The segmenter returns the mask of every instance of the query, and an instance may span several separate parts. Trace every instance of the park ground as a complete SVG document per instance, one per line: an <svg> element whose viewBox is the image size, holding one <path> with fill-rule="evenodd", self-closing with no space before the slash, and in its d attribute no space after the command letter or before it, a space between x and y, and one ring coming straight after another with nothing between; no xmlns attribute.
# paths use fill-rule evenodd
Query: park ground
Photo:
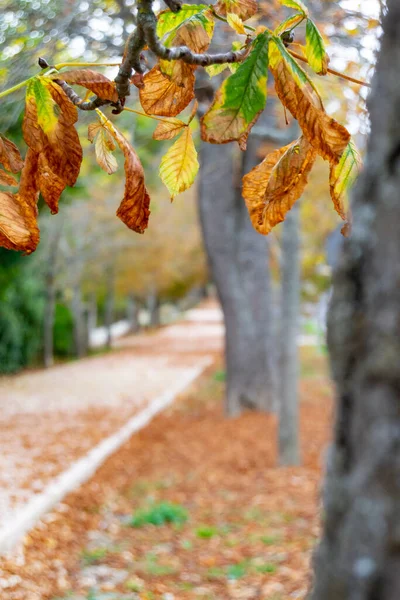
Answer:
<svg viewBox="0 0 400 600"><path fill-rule="evenodd" d="M310 560L319 534L321 475L332 419L332 391L325 354L316 347L301 348L301 429L302 467L278 468L276 452L276 417L251 411L229 421L223 415L224 373L219 349L213 354L213 362L195 383L170 406L105 462L92 479L64 499L63 503L26 536L23 550L0 562L0 597L5 600L216 600L274 600L305 599L310 583Z"/></svg>

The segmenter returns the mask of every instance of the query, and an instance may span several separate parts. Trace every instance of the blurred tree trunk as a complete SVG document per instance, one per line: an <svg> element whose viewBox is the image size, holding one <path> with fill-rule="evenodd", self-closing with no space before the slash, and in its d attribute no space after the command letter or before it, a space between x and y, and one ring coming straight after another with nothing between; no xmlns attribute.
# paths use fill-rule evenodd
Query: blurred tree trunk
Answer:
<svg viewBox="0 0 400 600"><path fill-rule="evenodd" d="M400 596L400 293L400 199L400 124L399 117L400 95L400 3L396 0L389 0L381 48L369 104L371 115L371 128L365 168L355 189L353 208L354 228L350 239L346 240L338 271L335 275L333 297L329 321L329 345L334 376L337 387L337 417L333 446L330 455L325 496L325 519L323 537L316 558L316 577L312 600L398 600Z"/></svg>
<svg viewBox="0 0 400 600"><path fill-rule="evenodd" d="M146 305L149 315L149 327L158 327L160 324L160 305L159 300L155 286L147 293Z"/></svg>
<svg viewBox="0 0 400 600"><path fill-rule="evenodd" d="M56 288L57 262L61 229L63 225L59 225L51 234L49 242L49 248L47 264L47 269L45 273L45 304L43 326L43 361L46 368L53 366L54 362L54 326L55 320L56 298L57 289Z"/></svg>
<svg viewBox="0 0 400 600"><path fill-rule="evenodd" d="M280 390L279 399L279 461L281 465L297 465L300 461L298 422L298 351L297 342L299 318L300 276L300 220L299 203L296 203L287 215L283 225L281 244L282 253L281 268L281 303L279 346L280 350L279 386Z"/></svg>
<svg viewBox="0 0 400 600"><path fill-rule="evenodd" d="M75 355L79 358L84 357L87 351L86 342L86 332L85 313L82 299L82 295L80 281L73 286L73 294L71 304L71 310L73 318L73 334Z"/></svg>
<svg viewBox="0 0 400 600"><path fill-rule="evenodd" d="M200 152L199 199L200 218L205 245L211 271L221 303L226 327L225 344L227 379L226 412L231 416L238 414L243 408L254 408L270 411L274 406L274 392L271 356L273 352L268 309L270 298L270 277L268 261L268 240L255 232L250 222L244 202L241 196L240 182L243 169L247 171L256 163L254 145L250 142L246 155L238 154L233 144L220 146L202 144Z"/></svg>
<svg viewBox="0 0 400 600"><path fill-rule="evenodd" d="M112 326L114 321L115 301L115 276L114 265L112 264L107 268L106 273L106 288L105 311L105 325L107 333L106 347L111 350L112 344Z"/></svg>
<svg viewBox="0 0 400 600"><path fill-rule="evenodd" d="M130 332L135 333L140 330L139 321L139 309L137 301L134 294L130 294L127 299L126 313L126 317L130 325Z"/></svg>

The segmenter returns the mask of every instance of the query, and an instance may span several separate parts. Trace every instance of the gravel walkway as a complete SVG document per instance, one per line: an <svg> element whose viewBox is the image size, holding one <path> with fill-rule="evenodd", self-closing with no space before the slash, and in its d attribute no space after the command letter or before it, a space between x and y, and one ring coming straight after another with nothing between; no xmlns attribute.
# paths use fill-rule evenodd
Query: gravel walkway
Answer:
<svg viewBox="0 0 400 600"><path fill-rule="evenodd" d="M66 364L47 370L27 372L17 376L0 378L0 529L12 519L17 518L18 511L37 494L41 492L53 479L105 438L115 432L135 414L182 379L205 358L221 351L223 334L220 312L214 304L207 303L201 308L187 313L183 321L155 332L122 338L115 343L115 352Z"/></svg>

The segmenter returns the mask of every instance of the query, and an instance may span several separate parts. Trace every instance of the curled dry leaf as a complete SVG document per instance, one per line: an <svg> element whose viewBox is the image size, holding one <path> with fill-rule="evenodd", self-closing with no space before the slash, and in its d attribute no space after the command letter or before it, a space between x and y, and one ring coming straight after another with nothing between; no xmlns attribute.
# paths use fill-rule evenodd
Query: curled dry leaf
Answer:
<svg viewBox="0 0 400 600"><path fill-rule="evenodd" d="M338 165L331 165L330 170L330 190L331 196L335 209L342 219L347 221L342 230L343 235L349 235L351 227L351 216L348 204L348 193L358 176L361 169L361 159L357 149L353 141L350 141L343 153Z"/></svg>
<svg viewBox="0 0 400 600"><path fill-rule="evenodd" d="M284 220L286 214L303 192L307 184L307 179L317 156L316 151L303 136L294 142L268 155L261 164L256 167L243 177L243 195L253 225L258 232L267 235L274 226Z"/></svg>
<svg viewBox="0 0 400 600"><path fill-rule="evenodd" d="M218 0L214 7L215 11L220 15L225 16L228 14L234 14L240 17L244 21L248 19L254 15L257 11L258 6L256 0Z"/></svg>
<svg viewBox="0 0 400 600"><path fill-rule="evenodd" d="M52 79L61 79L71 85L78 85L84 87L92 92L96 95L105 100L109 100L113 102L118 102L118 95L115 83L102 74L89 69L77 69L75 70L67 71L53 75L52 74Z"/></svg>
<svg viewBox="0 0 400 600"><path fill-rule="evenodd" d="M116 148L114 140L109 131L100 123L95 123L88 126L88 139L93 143L95 143L95 150L97 162L102 169L109 174L114 173L118 168L118 164L116 158L112 153Z"/></svg>
<svg viewBox="0 0 400 600"><path fill-rule="evenodd" d="M99 112L102 125L110 134L124 154L125 160L124 166L126 178L124 196L122 201L117 211L117 215L129 228L138 233L143 233L148 226L150 197L145 186L144 171L140 161L135 151L126 139L103 114Z"/></svg>
<svg viewBox="0 0 400 600"><path fill-rule="evenodd" d="M36 78L41 80L34 86L28 86L26 100L26 106L23 124L23 135L28 146L37 154L44 154L46 164L53 173L68 185L74 185L79 174L82 158L82 150L77 133L73 125L77 120L77 110L60 87L48 78ZM55 122L52 118L46 122L45 115L50 113L50 106L57 118ZM48 103L48 96L51 96L52 104ZM49 104L45 108L43 101ZM46 88L46 94L42 90Z"/></svg>
<svg viewBox="0 0 400 600"><path fill-rule="evenodd" d="M186 190L193 184L199 168L199 164L197 158L197 153L194 144L190 128L187 126L181 135L162 158L160 166L160 177L168 189L171 195L171 201L178 194Z"/></svg>
<svg viewBox="0 0 400 600"><path fill-rule="evenodd" d="M36 180L36 170L37 168L36 157L29 149L21 175L19 192L16 195L9 192L0 192L0 246L10 249L30 253L36 249L40 237L37 222L37 208L38 190Z"/></svg>
<svg viewBox="0 0 400 600"><path fill-rule="evenodd" d="M9 186L18 186L18 182L15 178L15 177L6 172L2 169L0 169L0 185Z"/></svg>
<svg viewBox="0 0 400 600"><path fill-rule="evenodd" d="M245 61L240 64L236 72L232 74L226 79L216 94L213 102L201 121L201 135L203 140L212 143L227 143L234 140L238 140L241 148L245 148L247 138L251 128L257 120L265 106L267 94L268 46L269 37L268 33L261 33L256 38L253 48Z"/></svg>
<svg viewBox="0 0 400 600"><path fill-rule="evenodd" d="M178 85L167 76L161 72L159 65L155 65L144 77L144 86L140 89L139 94L141 104L146 113L161 116L177 116L191 101L194 97L194 83L195 79L193 70L190 70L187 80L183 86Z"/></svg>
<svg viewBox="0 0 400 600"><path fill-rule="evenodd" d="M23 161L19 151L16 145L5 137L0 134L0 164L2 164L7 171L14 173L18 173L22 169L23 165Z"/></svg>
<svg viewBox="0 0 400 600"><path fill-rule="evenodd" d="M279 37L274 36L271 40L269 58L269 65L275 79L275 86L277 94L282 103L298 121L304 135L310 143L324 159L334 163L338 162L351 137L347 129L326 114L321 100L314 86L305 73L287 51Z"/></svg>
<svg viewBox="0 0 400 600"><path fill-rule="evenodd" d="M177 136L180 132L186 125L184 122L177 118L172 118L158 123L153 133L153 139L158 140L165 140L172 139Z"/></svg>

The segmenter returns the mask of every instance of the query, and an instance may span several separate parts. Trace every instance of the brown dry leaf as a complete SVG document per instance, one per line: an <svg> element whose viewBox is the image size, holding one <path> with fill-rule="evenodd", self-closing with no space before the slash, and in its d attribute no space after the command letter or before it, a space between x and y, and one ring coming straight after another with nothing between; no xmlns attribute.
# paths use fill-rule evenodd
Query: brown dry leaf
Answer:
<svg viewBox="0 0 400 600"><path fill-rule="evenodd" d="M258 232L267 235L274 226L284 220L286 214L303 192L307 184L307 178L315 161L317 152L303 136L290 145L275 151L266 157L262 163L255 168L243 178L243 195L253 225Z"/></svg>
<svg viewBox="0 0 400 600"><path fill-rule="evenodd" d="M23 161L19 151L16 145L5 137L0 134L0 164L2 164L7 171L11 171L13 173L17 173L22 170L23 165Z"/></svg>
<svg viewBox="0 0 400 600"><path fill-rule="evenodd" d="M49 207L52 214L58 213L58 205L59 199L66 186L66 184L64 180L56 175L51 169L47 162L46 158L44 154L40 154L38 157L37 183L44 200Z"/></svg>
<svg viewBox="0 0 400 600"><path fill-rule="evenodd" d="M140 89L139 94L141 104L146 113L161 116L177 116L191 101L194 97L194 86L195 78L193 70L188 71L187 77L183 85L179 85L169 77L161 72L159 65L155 65L144 77L144 86Z"/></svg>
<svg viewBox="0 0 400 600"><path fill-rule="evenodd" d="M113 174L118 168L118 164L115 157L112 153L116 148L115 142L110 133L101 123L93 123L88 126L88 140L95 143L95 151L97 163L107 174Z"/></svg>
<svg viewBox="0 0 400 600"><path fill-rule="evenodd" d="M78 117L76 108L70 101L63 90L55 83L49 79L45 79L45 84L53 99L60 109L57 121L53 131L44 133L38 122L38 109L35 96L27 91L26 106L23 123L23 135L28 146L38 154L44 154L48 167L59 178L65 181L66 185L73 186L79 174L82 160L82 149L74 125Z"/></svg>
<svg viewBox="0 0 400 600"><path fill-rule="evenodd" d="M101 118L103 126L113 137L124 154L125 160L124 166L126 178L124 196L122 201L117 211L117 215L129 228L138 233L143 233L148 226L150 197L145 186L144 171L141 163L134 149L122 134L114 127L112 123L103 116Z"/></svg>
<svg viewBox="0 0 400 600"><path fill-rule="evenodd" d="M39 241L39 230L37 224L37 205L38 191L36 181L36 156L33 152L28 151L21 177L19 192L15 195L9 192L0 192L0 245L8 249L23 251L27 253L33 252L36 248Z"/></svg>
<svg viewBox="0 0 400 600"><path fill-rule="evenodd" d="M0 169L0 185L11 186L18 186L18 181L13 176L8 173L7 173L2 169Z"/></svg>
<svg viewBox="0 0 400 600"><path fill-rule="evenodd" d="M214 6L215 11L220 15L225 16L229 13L234 14L238 16L243 20L247 20L256 13L258 8L256 0L219 0Z"/></svg>
<svg viewBox="0 0 400 600"><path fill-rule="evenodd" d="M153 133L153 139L158 140L164 140L173 139L186 125L184 122L177 118L171 118L159 123Z"/></svg>
<svg viewBox="0 0 400 600"><path fill-rule="evenodd" d="M298 121L304 135L322 157L335 165L339 160L350 139L350 135L346 128L326 114L321 100L316 90L304 72L289 54L279 38L275 37L271 40L270 48L269 65L275 79L275 88L278 96L282 103Z"/></svg>
<svg viewBox="0 0 400 600"><path fill-rule="evenodd" d="M53 79L61 79L71 85L78 85L84 87L92 92L96 95L105 100L109 100L113 102L118 102L118 95L115 83L110 80L102 74L89 69L78 69L64 72L52 76Z"/></svg>

